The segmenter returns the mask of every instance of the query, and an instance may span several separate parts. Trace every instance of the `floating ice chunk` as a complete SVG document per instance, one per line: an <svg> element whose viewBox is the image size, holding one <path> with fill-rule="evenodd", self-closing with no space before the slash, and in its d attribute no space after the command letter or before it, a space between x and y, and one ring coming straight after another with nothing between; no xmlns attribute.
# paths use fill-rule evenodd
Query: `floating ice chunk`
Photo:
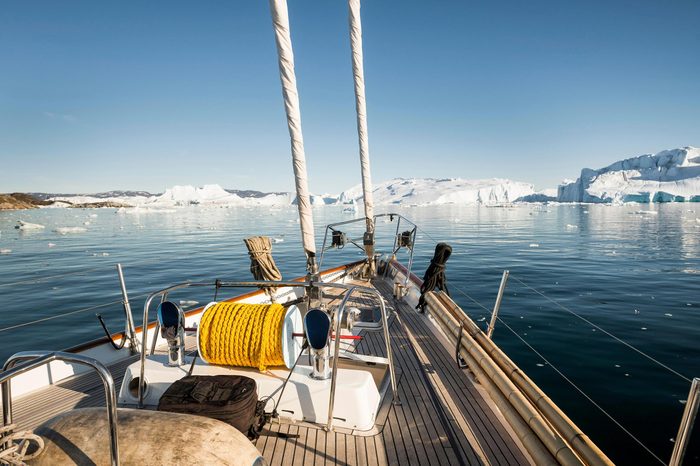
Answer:
<svg viewBox="0 0 700 466"><path fill-rule="evenodd" d="M687 399L681 399L677 400L683 405L687 404Z"/></svg>
<svg viewBox="0 0 700 466"><path fill-rule="evenodd" d="M95 257L105 257L109 256L109 253L107 252L104 252L100 253L93 253L92 256Z"/></svg>
<svg viewBox="0 0 700 466"><path fill-rule="evenodd" d="M567 230L574 230L578 229L578 225L571 224L567 224L566 227Z"/></svg>
<svg viewBox="0 0 700 466"><path fill-rule="evenodd" d="M622 367L618 364L615 364L614 366L615 368L619 368Z"/></svg>
<svg viewBox="0 0 700 466"><path fill-rule="evenodd" d="M14 229L25 230L36 230L43 229L46 227L43 225L26 222L19 220L16 225Z"/></svg>
<svg viewBox="0 0 700 466"><path fill-rule="evenodd" d="M541 246L537 243L532 243L528 245L530 246L528 247L533 248L538 248Z"/></svg>
<svg viewBox="0 0 700 466"><path fill-rule="evenodd" d="M486 318L484 317L482 317L477 320L478 322L482 322L486 320Z"/></svg>
<svg viewBox="0 0 700 466"><path fill-rule="evenodd" d="M186 308L187 308L193 307L200 303L198 301L190 300L180 300L179 302L181 307Z"/></svg>
<svg viewBox="0 0 700 466"><path fill-rule="evenodd" d="M279 243L284 242L284 238L282 237L273 237L272 240L273 243Z"/></svg>
<svg viewBox="0 0 700 466"><path fill-rule="evenodd" d="M539 367L544 367L544 364L540 363L537 363L536 366Z"/></svg>
<svg viewBox="0 0 700 466"><path fill-rule="evenodd" d="M641 327L642 332L643 331L646 331L648 329L645 327Z"/></svg>
<svg viewBox="0 0 700 466"><path fill-rule="evenodd" d="M49 248L52 248L56 246L56 244L51 242L49 242L48 245Z"/></svg>
<svg viewBox="0 0 700 466"><path fill-rule="evenodd" d="M668 317L672 317L673 315L670 313L665 313L664 315Z"/></svg>
<svg viewBox="0 0 700 466"><path fill-rule="evenodd" d="M63 235L77 233L82 233L87 231L87 229L82 227L59 227L53 230L53 231L59 234Z"/></svg>
<svg viewBox="0 0 700 466"><path fill-rule="evenodd" d="M89 216L91 218L97 218L98 216L98 215L94 213Z"/></svg>
<svg viewBox="0 0 700 466"><path fill-rule="evenodd" d="M638 210L633 213L640 215L658 215L658 211L648 210Z"/></svg>
<svg viewBox="0 0 700 466"><path fill-rule="evenodd" d="M13 251L10 249L9 249L3 248L5 249L0 249L0 254L5 255L9 254Z"/></svg>
<svg viewBox="0 0 700 466"><path fill-rule="evenodd" d="M82 223L84 224L83 225L87 226L91 224L91 223L90 221L86 221Z"/></svg>

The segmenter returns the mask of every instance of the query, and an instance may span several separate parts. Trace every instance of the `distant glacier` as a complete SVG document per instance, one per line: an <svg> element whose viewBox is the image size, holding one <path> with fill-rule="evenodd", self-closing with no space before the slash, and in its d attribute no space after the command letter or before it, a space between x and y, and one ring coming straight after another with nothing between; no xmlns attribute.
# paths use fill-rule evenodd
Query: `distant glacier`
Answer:
<svg viewBox="0 0 700 466"><path fill-rule="evenodd" d="M522 202L644 203L659 202L700 202L700 148L684 147L626 159L597 170L584 168L576 181L566 181L556 188L536 191L533 184L501 178L470 180L459 178L397 178L375 184L373 188L374 204L381 206L415 206L451 204L464 205L482 204L489 205ZM226 207L275 206L288 206L297 204L294 193L284 192L269 193L225 189L217 184L200 186L173 186L156 195L145 192L112 192L93 195L55 195L50 198L57 201L53 207L110 202L127 205L146 211L194 205L205 205ZM354 204L362 202L362 188L359 184L338 194L311 195L311 203L315 206Z"/></svg>

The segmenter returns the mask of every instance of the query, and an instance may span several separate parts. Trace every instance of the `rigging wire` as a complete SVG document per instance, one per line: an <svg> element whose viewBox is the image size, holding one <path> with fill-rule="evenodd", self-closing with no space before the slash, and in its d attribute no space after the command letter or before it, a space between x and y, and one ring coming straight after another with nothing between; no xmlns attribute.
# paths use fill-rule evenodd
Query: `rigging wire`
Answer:
<svg viewBox="0 0 700 466"><path fill-rule="evenodd" d="M0 328L0 332L3 332L14 329L27 326L34 324L51 320L70 315L76 314L106 307L118 304L124 302L121 300L111 302L93 306L64 313L39 319L32 321L14 325L3 328Z"/></svg>
<svg viewBox="0 0 700 466"><path fill-rule="evenodd" d="M72 272L66 272L58 274L21 280L15 282L5 283L0 283L0 288L10 286L30 284L37 284L48 280L70 276L76 276L88 274L92 272L113 268L115 264L110 264ZM129 266L140 265L148 265L164 261L162 257L158 258L146 259L129 263ZM218 252L222 250L230 250L230 247L222 247L217 249L202 251L205 253L214 252ZM171 260L180 260L191 257L189 256L182 256L174 258L168 258ZM198 251L197 257L202 257L203 253Z"/></svg>
<svg viewBox="0 0 700 466"><path fill-rule="evenodd" d="M618 421L601 406L588 395L546 358L503 320L499 317L496 319L502 324L543 361L548 365L560 376L592 404L597 408L616 425L653 457L663 465L667 463L658 456L639 439Z"/></svg>
<svg viewBox="0 0 700 466"><path fill-rule="evenodd" d="M0 333L6 331L31 325L71 315L90 311L118 304L124 304L124 300L120 299L119 300L92 306L51 316L50 316L35 320L0 328ZM135 299L147 296L151 293L144 293L130 297L130 299Z"/></svg>
<svg viewBox="0 0 700 466"><path fill-rule="evenodd" d="M639 349L596 324L568 308L562 304L522 281L511 273L510 277L518 282L522 285L564 310L590 325L632 350L675 375L688 383L692 383L692 380L650 355ZM467 298L479 307L491 314L492 310L487 308L475 299L460 289L456 288L458 292ZM434 242L439 242L422 228L418 227L419 230Z"/></svg>
<svg viewBox="0 0 700 466"><path fill-rule="evenodd" d="M659 361L650 355L623 340L584 317L569 309L557 301L547 296L538 290L528 285L518 278L511 275L511 277L521 284L562 309L604 333L618 342L622 344L675 375L680 378L689 383L692 383L692 380L665 364Z"/></svg>
<svg viewBox="0 0 700 466"><path fill-rule="evenodd" d="M601 406L580 388L560 370L521 336L500 317L496 319L501 323L524 344L548 365L561 377L598 409L624 432L652 456L662 464L667 464L632 433L627 429ZM459 288L455 287L457 291L481 308L489 312L492 312L478 301Z"/></svg>

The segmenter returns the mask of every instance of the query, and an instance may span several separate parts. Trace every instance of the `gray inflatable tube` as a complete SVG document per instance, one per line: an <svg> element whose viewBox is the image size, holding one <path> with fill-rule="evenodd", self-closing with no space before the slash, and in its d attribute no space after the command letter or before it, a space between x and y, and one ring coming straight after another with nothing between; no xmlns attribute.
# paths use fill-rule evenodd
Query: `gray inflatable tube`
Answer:
<svg viewBox="0 0 700 466"><path fill-rule="evenodd" d="M118 409L118 440L121 465L155 466L192 465L257 466L267 464L247 437L231 426L218 420L192 415L145 410L124 409ZM44 439L45 449L39 456L29 462L30 466L83 465L98 466L110 466L110 436L105 408L86 408L75 410L56 416L35 429L35 433Z"/></svg>

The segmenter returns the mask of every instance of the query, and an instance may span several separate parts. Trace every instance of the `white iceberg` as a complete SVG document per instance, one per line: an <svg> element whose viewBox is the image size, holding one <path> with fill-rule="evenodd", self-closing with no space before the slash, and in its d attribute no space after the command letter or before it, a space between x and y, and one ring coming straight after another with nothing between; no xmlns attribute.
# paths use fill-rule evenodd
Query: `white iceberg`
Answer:
<svg viewBox="0 0 700 466"><path fill-rule="evenodd" d="M26 222L19 220L16 225L14 229L25 230L36 230L43 229L46 227L43 225Z"/></svg>
<svg viewBox="0 0 700 466"><path fill-rule="evenodd" d="M458 178L439 179L427 178L418 178L408 179L398 178L376 184L373 189L374 203L378 205L399 205L410 206L415 205L464 204L499 204L513 202L523 197L536 194L532 184L496 178L484 180L466 180ZM342 193L339 198L339 202L348 202L352 200L359 202L362 198L362 188L360 184Z"/></svg>
<svg viewBox="0 0 700 466"><path fill-rule="evenodd" d="M558 187L557 201L566 202L616 203L633 202L649 203L654 202L675 202L700 201L700 148L684 147L626 159L597 170L583 169L579 178L573 182L565 182Z"/></svg>
<svg viewBox="0 0 700 466"><path fill-rule="evenodd" d="M53 231L57 233L62 235L78 233L82 233L87 231L87 229L83 227L59 227L53 230Z"/></svg>

